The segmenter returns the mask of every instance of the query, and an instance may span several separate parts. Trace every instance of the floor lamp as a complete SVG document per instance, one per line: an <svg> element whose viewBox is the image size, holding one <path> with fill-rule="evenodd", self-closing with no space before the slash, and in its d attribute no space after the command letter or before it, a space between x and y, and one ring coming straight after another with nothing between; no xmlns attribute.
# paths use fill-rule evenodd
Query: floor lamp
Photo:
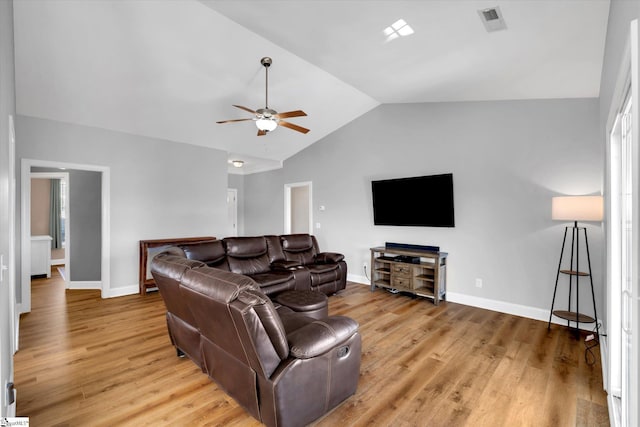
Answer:
<svg viewBox="0 0 640 427"><path fill-rule="evenodd" d="M552 197L552 220L573 221L573 226L566 226L560 256L548 325L550 330L552 315L567 320L567 328L571 321L576 322L576 334L579 334L579 323L595 323L597 336L599 336L599 329L589 250L586 227L578 227L578 221L603 221L603 196L566 196L564 197ZM580 277L589 278L593 307L593 317L580 312L579 283ZM567 310L554 310L560 275L566 275L569 279L569 293ZM567 234L571 231L570 261L567 269L562 267L567 240ZM580 259L581 233L584 237L584 246L586 250L587 268L580 268ZM574 280L575 278L575 312L571 308Z"/></svg>

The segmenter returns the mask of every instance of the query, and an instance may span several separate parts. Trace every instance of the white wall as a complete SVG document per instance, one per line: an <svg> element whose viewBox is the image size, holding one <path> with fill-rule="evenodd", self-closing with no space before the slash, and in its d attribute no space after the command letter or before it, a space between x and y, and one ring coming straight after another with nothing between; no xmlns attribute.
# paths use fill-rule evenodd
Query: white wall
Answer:
<svg viewBox="0 0 640 427"><path fill-rule="evenodd" d="M543 317L550 307L565 223L551 221L551 196L565 194L592 194L601 192L603 155L598 134L598 99L557 100L382 105L286 161L283 170L245 177L245 220L248 233L281 232L283 218L281 196L283 183L313 181L314 220L323 226L315 230L321 249L345 253L351 279L365 281L362 265L369 262L369 248L388 241L439 246L449 254L448 292L459 300L498 306L510 306L533 316ZM453 172L456 219L456 228L433 228L373 226L370 181L380 179L443 173ZM588 225L591 254L597 295L602 296L602 232L600 224ZM483 288L475 288L475 278L484 279ZM560 291L559 302L567 300ZM317 210L320 205L327 206L325 211Z"/></svg>
<svg viewBox="0 0 640 427"><path fill-rule="evenodd" d="M222 236L227 228L226 194L227 182L227 154L218 150L64 123L19 115L16 126L18 169L22 158L101 166L110 168L111 183L110 238L110 261L111 295L138 292L138 240L212 235Z"/></svg>

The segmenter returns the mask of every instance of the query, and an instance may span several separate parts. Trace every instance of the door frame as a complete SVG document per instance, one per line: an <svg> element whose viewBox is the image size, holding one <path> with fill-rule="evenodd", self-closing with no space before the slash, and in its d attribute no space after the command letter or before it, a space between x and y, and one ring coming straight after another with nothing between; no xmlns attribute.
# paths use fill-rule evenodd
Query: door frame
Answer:
<svg viewBox="0 0 640 427"><path fill-rule="evenodd" d="M4 312L1 314L0 327L1 342L0 349L0 374L1 380L0 415L8 417L15 417L16 411L16 400L9 404L10 393L15 393L10 386L14 380L14 370L13 357L18 348L19 336L19 313L17 308L16 289L16 267L15 227L16 187L15 164L15 138L14 115L8 114L8 146L6 162L7 168L6 173L7 183L6 194L2 190L2 203L6 203L6 222L2 223L3 233L8 241L8 252L0 257L0 285L4 289L0 309ZM4 231L4 225L9 229ZM3 200L6 195L7 200Z"/></svg>
<svg viewBox="0 0 640 427"><path fill-rule="evenodd" d="M31 210L31 167L62 168L97 172L101 172L101 285L101 294L102 298L106 297L110 288L110 168L101 166L31 159L21 159L21 209L20 213L21 223L21 282L22 298L18 308L18 313L26 313L31 311L31 251L30 246L31 228L30 224ZM72 268L68 264L66 268Z"/></svg>
<svg viewBox="0 0 640 427"><path fill-rule="evenodd" d="M613 340L613 328L619 327L623 320L611 317L616 308L612 305L612 301L621 295L614 295L612 280L619 280L613 269L617 264L614 258L614 246L619 243L613 234L616 230L612 227L616 209L612 205L612 156L616 155L611 137L615 122L629 90L632 104L631 118L632 124L632 179L634 184L639 183L640 153L638 141L640 137L640 51L640 34L638 30L638 19L631 22L609 110L605 131L606 142L605 147L605 184L609 194L605 204L607 223L605 230L606 240L606 273L607 329L609 333L603 341L606 345L601 347L603 355L603 384L608 393L609 417L613 426L624 425L637 425L640 415L637 404L640 385L638 378L640 367L638 361L640 346L638 335L640 328L639 312L640 308L640 270L637 261L632 264L631 280L633 289L633 298L630 303L632 331L630 344L631 352L627 365L630 381L626 394L623 387L620 400L614 398L618 385L613 379L617 372L612 365L612 357L620 358L622 354L613 352L611 345L622 345L621 352L626 351L621 340ZM632 259L640 252L640 215L640 192L637 184L632 189ZM626 368L619 366L623 373Z"/></svg>
<svg viewBox="0 0 640 427"><path fill-rule="evenodd" d="M291 213L292 201L291 199L292 189L298 187L308 187L308 202L309 220L309 234L313 234L313 206L312 185L312 181L307 181L303 182L284 184L284 234L291 234Z"/></svg>
<svg viewBox="0 0 640 427"><path fill-rule="evenodd" d="M229 237L234 237L238 236L238 203L237 205L238 190L234 188L227 188L227 213L229 213L229 209L230 201L229 197L232 196L232 202L233 216L232 220L233 224L232 229L232 233Z"/></svg>

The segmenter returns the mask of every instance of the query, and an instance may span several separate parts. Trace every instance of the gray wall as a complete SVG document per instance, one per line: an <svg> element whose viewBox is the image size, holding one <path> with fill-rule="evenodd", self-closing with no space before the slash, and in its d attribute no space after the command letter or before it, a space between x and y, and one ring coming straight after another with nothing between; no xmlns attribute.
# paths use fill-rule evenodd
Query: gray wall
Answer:
<svg viewBox="0 0 640 427"><path fill-rule="evenodd" d="M551 221L551 198L556 195L601 193L604 155L598 133L598 99L577 99L573 100L552 100L382 105L286 161L284 169L245 177L245 227L248 234L283 231L282 193L284 183L313 181L314 222L322 223L321 230L315 230L321 249L345 253L351 276L356 275L364 282L363 264L369 262L369 249L388 241L439 246L449 253L449 294L503 302L546 310L550 307L565 223ZM380 179L453 172L456 228L434 228L373 226L370 181ZM602 296L602 231L599 224L589 224L590 247L598 297ZM474 287L476 277L484 280L483 288ZM319 205L325 205L326 211L318 211Z"/></svg>
<svg viewBox="0 0 640 427"><path fill-rule="evenodd" d="M19 116L16 124L17 144L17 164L23 158L108 167L111 175L110 183L111 205L109 213L110 221L110 294L115 295L138 285L138 240L210 235L217 236L223 234L226 226L227 155L222 151L65 123L23 116Z"/></svg>
<svg viewBox="0 0 640 427"><path fill-rule="evenodd" d="M70 281L101 281L101 205L102 173L93 171L81 171L71 170L69 178L69 191L70 239L69 247L70 253Z"/></svg>

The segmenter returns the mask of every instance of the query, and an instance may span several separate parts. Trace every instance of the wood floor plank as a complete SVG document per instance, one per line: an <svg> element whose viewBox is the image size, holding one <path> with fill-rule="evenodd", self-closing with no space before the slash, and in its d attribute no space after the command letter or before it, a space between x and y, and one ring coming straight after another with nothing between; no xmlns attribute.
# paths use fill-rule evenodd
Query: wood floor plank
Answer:
<svg viewBox="0 0 640 427"><path fill-rule="evenodd" d="M369 287L349 282L346 290L329 298L329 313L350 316L359 322L363 345L360 375L357 393L313 425L317 427L350 426L471 426L609 426L606 395L603 389L598 346L585 358L584 334L577 338L563 326L553 325L547 330L547 323L444 301L437 307L430 300L379 290L371 292ZM20 348L15 357L15 381L18 392L17 415L29 417L32 426L236 426L261 426L189 360L177 357L168 337L163 301L157 292L102 300L99 291L66 290L56 270L50 279L37 279L32 282L32 312L22 316L20 323Z"/></svg>

